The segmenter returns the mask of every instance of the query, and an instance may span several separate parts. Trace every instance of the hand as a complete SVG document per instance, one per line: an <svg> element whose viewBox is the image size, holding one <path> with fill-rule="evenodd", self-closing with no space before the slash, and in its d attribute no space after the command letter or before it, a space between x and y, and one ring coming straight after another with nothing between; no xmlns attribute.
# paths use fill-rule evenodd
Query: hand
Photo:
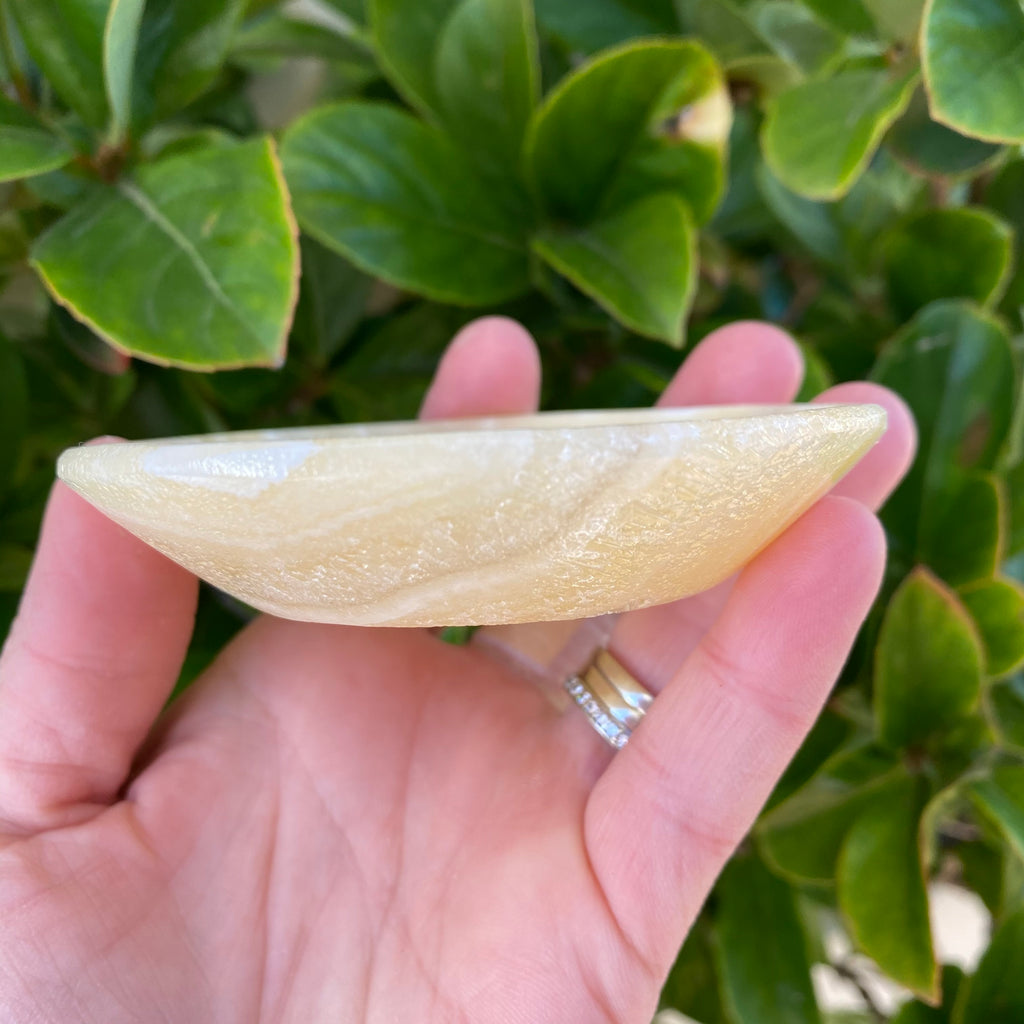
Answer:
<svg viewBox="0 0 1024 1024"><path fill-rule="evenodd" d="M891 412L888 434L857 468L737 577L706 595L620 617L610 647L658 697L628 746L615 755L575 709L557 714L539 690L473 646L452 648L426 631L344 628L259 618L231 643L189 692L162 715L190 638L197 580L113 524L58 483L50 501L33 572L0 664L0 1019L21 1024L416 1022L646 1024L666 974L710 887L817 715L879 587L884 561L883 533L871 511L895 485L911 459L914 431L902 402L874 385L849 383L827 392L826 399L883 402ZM539 366L533 343L516 324L492 318L470 326L451 344L424 405L431 417L528 411L537 401ZM774 327L742 323L716 332L695 349L661 400L668 405L789 401L802 374L798 348Z"/></svg>

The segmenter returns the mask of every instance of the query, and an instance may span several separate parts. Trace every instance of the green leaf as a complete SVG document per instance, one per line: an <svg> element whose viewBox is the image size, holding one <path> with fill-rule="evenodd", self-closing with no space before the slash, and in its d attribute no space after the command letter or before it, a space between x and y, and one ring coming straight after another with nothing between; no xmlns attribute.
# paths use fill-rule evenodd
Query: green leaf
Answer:
<svg viewBox="0 0 1024 1024"><path fill-rule="evenodd" d="M842 265L847 252L846 241L840 229L832 206L805 198L786 187L772 172L766 163L761 163L757 171L757 183L767 205L790 234L811 254L826 263Z"/></svg>
<svg viewBox="0 0 1024 1024"><path fill-rule="evenodd" d="M106 93L110 110L110 140L113 145L120 145L127 135L131 118L133 76L141 21L146 0L111 0L105 28L103 50L103 62Z"/></svg>
<svg viewBox="0 0 1024 1024"><path fill-rule="evenodd" d="M984 197L986 205L1014 227L1019 245L1024 236L1024 159L1007 162L993 177L986 188ZM1024 323L1024 258L1019 251L1015 271L1007 287L1002 308L1016 319L1017 324Z"/></svg>
<svg viewBox="0 0 1024 1024"><path fill-rule="evenodd" d="M964 134L993 142L1024 142L1024 9L1019 0L929 0L922 31L922 65L933 118Z"/></svg>
<svg viewBox="0 0 1024 1024"><path fill-rule="evenodd" d="M442 107L437 93L435 76L436 48L445 24L463 0L367 0L369 19L378 54L389 76L399 90L415 105L426 111L437 111Z"/></svg>
<svg viewBox="0 0 1024 1024"><path fill-rule="evenodd" d="M353 22L354 24L361 25L366 23L366 0L326 0L327 3Z"/></svg>
<svg viewBox="0 0 1024 1024"><path fill-rule="evenodd" d="M761 37L765 39L775 55L808 76L818 75L834 64L842 56L844 39L834 29L818 20L804 4L789 0L771 0L752 6L751 11L753 22Z"/></svg>
<svg viewBox="0 0 1024 1024"><path fill-rule="evenodd" d="M878 639L875 664L875 713L877 734L881 743L893 749L915 748L955 724L976 706L980 690L983 658L979 638L965 610L952 592L923 568L914 571L895 592L887 608Z"/></svg>
<svg viewBox="0 0 1024 1024"><path fill-rule="evenodd" d="M760 819L757 826L758 844L768 862L775 870L796 883L820 885L831 884L835 881L836 864L845 836L858 813L870 804L878 790L890 782L898 764L894 757L870 744L861 741L834 754L806 784Z"/></svg>
<svg viewBox="0 0 1024 1024"><path fill-rule="evenodd" d="M995 574L1001 561L1006 527L1005 499L1001 482L994 474L977 472L969 475L949 497L943 516L938 522L928 544L921 549L923 560L940 576L954 586L962 586L990 578Z"/></svg>
<svg viewBox="0 0 1024 1024"><path fill-rule="evenodd" d="M1006 474L1007 500L1009 512L1009 530L1007 538L1006 552L1009 557L1024 552L1024 460Z"/></svg>
<svg viewBox="0 0 1024 1024"><path fill-rule="evenodd" d="M716 885L717 905L717 958L725 1001L730 1010L729 1018L737 1024L820 1024L821 1020L811 983L807 944L792 888L774 876L752 856L737 856L730 862Z"/></svg>
<svg viewBox="0 0 1024 1024"><path fill-rule="evenodd" d="M919 1000L912 1000L902 1005L889 1024L951 1024L953 1010L957 996L964 979L964 973L958 966L946 964L942 969L942 1000L940 1006L932 1006Z"/></svg>
<svg viewBox="0 0 1024 1024"><path fill-rule="evenodd" d="M935 177L957 179L978 173L999 157L1003 150L1002 146L966 136L933 120L928 109L927 94L920 85L915 91L906 111L890 130L885 141L886 147L904 164L919 174Z"/></svg>
<svg viewBox="0 0 1024 1024"><path fill-rule="evenodd" d="M876 27L868 10L864 0L804 0L807 6L819 17L833 25L838 31L850 35L872 35Z"/></svg>
<svg viewBox="0 0 1024 1024"><path fill-rule="evenodd" d="M976 807L999 831L1018 857L1024 857L1024 765L1014 764L1003 764L992 768L986 777L972 780L966 786Z"/></svg>
<svg viewBox="0 0 1024 1024"><path fill-rule="evenodd" d="M873 959L888 976L932 1003L939 996L939 973L932 946L925 881L918 841L918 824L926 797L923 780L905 775L888 786L854 822L845 841L838 868L838 901L856 944Z"/></svg>
<svg viewBox="0 0 1024 1024"><path fill-rule="evenodd" d="M777 96L770 104L762 132L762 142L765 158L779 180L790 189L809 198L834 199L844 195L866 168L887 129L901 114L909 102L916 80L915 74L903 74L893 77L885 70L845 70L828 79L804 83Z"/></svg>
<svg viewBox="0 0 1024 1024"><path fill-rule="evenodd" d="M0 594L20 594L23 589L29 573L33 558L32 550L24 546L0 542ZM0 492L2 492L4 481L0 478Z"/></svg>
<svg viewBox="0 0 1024 1024"><path fill-rule="evenodd" d="M884 242L885 273L891 301L900 318L908 318L930 302L946 298L965 297L983 305L997 301L1007 282L1012 262L1013 230L1004 222L984 208L957 208L953 209L930 209L914 215L895 228Z"/></svg>
<svg viewBox="0 0 1024 1024"><path fill-rule="evenodd" d="M146 0L138 41L133 96L133 121L140 127L177 112L201 95L212 83L223 66L233 35L245 10L245 0L206 0L184 3L179 0Z"/></svg>
<svg viewBox="0 0 1024 1024"><path fill-rule="evenodd" d="M698 37L712 50L728 71L731 78L755 82L770 92L800 80L806 75L816 75L832 65L843 55L844 43L841 33L821 11L811 11L812 6L790 0L769 0L765 2L745 3L740 0L680 0L681 19L688 34Z"/></svg>
<svg viewBox="0 0 1024 1024"><path fill-rule="evenodd" d="M711 55L699 44L682 40L637 42L603 54L564 79L537 110L526 141L527 173L550 219L584 225L651 192L674 191L689 204L699 224L707 220L719 199L723 183L723 152L731 121L731 108L725 85Z"/></svg>
<svg viewBox="0 0 1024 1024"><path fill-rule="evenodd" d="M280 364L298 285L298 245L284 185L271 141L256 138L246 143L192 152L141 167L133 181L127 179L79 205L38 240L31 260L56 299L118 349L157 363L204 369Z"/></svg>
<svg viewBox="0 0 1024 1024"><path fill-rule="evenodd" d="M306 20L274 12L245 25L232 39L231 54L233 59L252 57L293 58L316 57L334 64L362 69L367 78L376 73L376 61L367 44L360 37L342 32L331 25Z"/></svg>
<svg viewBox="0 0 1024 1024"><path fill-rule="evenodd" d="M290 342L292 347L309 352L316 364L325 365L337 354L363 317L373 284L372 279L353 266L351 262L307 236L301 238L302 272L300 295Z"/></svg>
<svg viewBox="0 0 1024 1024"><path fill-rule="evenodd" d="M17 351L7 339L0 335L0 498L9 491L21 452L22 444L28 429L29 394L24 365Z"/></svg>
<svg viewBox="0 0 1024 1024"><path fill-rule="evenodd" d="M888 40L907 42L915 40L918 33L926 0L863 0L864 5L872 17L881 35Z"/></svg>
<svg viewBox="0 0 1024 1024"><path fill-rule="evenodd" d="M1024 972L1024 909L1021 909L1001 923L995 931L974 975L968 980L954 1017L956 1024L1018 1024L1024 1017L1024 986L1020 983Z"/></svg>
<svg viewBox="0 0 1024 1024"><path fill-rule="evenodd" d="M1024 665L1024 585L1008 579L994 579L973 586L961 592L961 598L974 620L982 637L986 654L986 672L994 677L1006 675Z"/></svg>
<svg viewBox="0 0 1024 1024"><path fill-rule="evenodd" d="M661 991L661 1007L673 1009L686 1014L694 1020L705 1021L724 1020L720 990L714 955L713 936L708 916L703 914L690 930Z"/></svg>
<svg viewBox="0 0 1024 1024"><path fill-rule="evenodd" d="M8 0L9 8L13 14L26 48L56 94L89 125L98 129L103 127L108 117L108 108L104 85L103 66L103 40L107 15L111 0Z"/></svg>
<svg viewBox="0 0 1024 1024"><path fill-rule="evenodd" d="M696 273L696 237L687 205L669 192L646 196L619 211L595 220L588 228L549 229L540 233L533 242L537 253L626 326L642 334L680 345L683 341L685 318L693 295Z"/></svg>
<svg viewBox="0 0 1024 1024"><path fill-rule="evenodd" d="M1006 328L974 307L960 302L938 302L929 306L883 348L871 378L896 390L910 404L920 431L919 453L912 468L883 511L883 519L892 536L894 552L910 563L937 549L947 539L942 536L951 497L958 492L972 471L992 469L1009 430L1013 408L1015 371Z"/></svg>
<svg viewBox="0 0 1024 1024"><path fill-rule="evenodd" d="M676 34L679 26L672 0L589 0L585 4L575 0L535 0L536 16L544 36L555 39L569 52L588 54L630 39L658 34Z"/></svg>
<svg viewBox="0 0 1024 1024"><path fill-rule="evenodd" d="M330 383L330 398L335 415L345 421L390 420L410 419L415 417L441 357L456 332L468 322L470 316L463 310L426 302L420 302L391 316L368 335L332 377Z"/></svg>
<svg viewBox="0 0 1024 1024"><path fill-rule="evenodd" d="M436 92L441 116L450 134L485 165L507 177L517 173L526 128L537 102L539 91L539 64L536 33L530 0L463 0L445 24L436 44Z"/></svg>
<svg viewBox="0 0 1024 1024"><path fill-rule="evenodd" d="M996 733L1003 745L1024 755L1024 674L1019 673L990 687L987 693L987 703Z"/></svg>
<svg viewBox="0 0 1024 1024"><path fill-rule="evenodd" d="M74 150L66 141L49 130L17 104L0 94L0 182L7 181L51 171L67 164L74 157Z"/></svg>
<svg viewBox="0 0 1024 1024"><path fill-rule="evenodd" d="M310 235L349 258L357 266L396 285L440 301L466 305L484 305L509 299L529 289L527 234L530 217L515 200L480 182L449 138L406 113L384 104L352 102L316 109L293 125L284 138L282 156L299 221Z"/></svg>

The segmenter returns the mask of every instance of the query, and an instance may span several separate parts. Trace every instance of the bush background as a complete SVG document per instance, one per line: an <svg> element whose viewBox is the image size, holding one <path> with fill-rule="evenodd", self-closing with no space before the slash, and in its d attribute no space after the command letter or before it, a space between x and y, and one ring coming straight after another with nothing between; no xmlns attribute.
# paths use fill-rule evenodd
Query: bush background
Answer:
<svg viewBox="0 0 1024 1024"><path fill-rule="evenodd" d="M545 366L545 408L647 405L668 381L689 346L718 325L749 316L781 323L801 341L809 368L802 398L840 380L872 377L902 393L917 415L923 441L915 468L883 513L892 551L885 586L827 709L711 897L683 950L662 1001L706 1024L809 1024L882 1020L879 1007L830 1018L813 996L811 965L832 962L823 936L839 932L908 993L898 1024L997 1024L1024 1021L1024 762L1024 263L1024 8L1018 0L367 0L282 5L264 0L0 0L0 637L13 619L59 450L102 432L141 437L237 428L413 417L441 351L459 326L485 311L518 317L538 337ZM973 975L935 962L927 883L940 878L976 893L993 916L992 941ZM205 588L183 687L245 621L247 610Z"/></svg>

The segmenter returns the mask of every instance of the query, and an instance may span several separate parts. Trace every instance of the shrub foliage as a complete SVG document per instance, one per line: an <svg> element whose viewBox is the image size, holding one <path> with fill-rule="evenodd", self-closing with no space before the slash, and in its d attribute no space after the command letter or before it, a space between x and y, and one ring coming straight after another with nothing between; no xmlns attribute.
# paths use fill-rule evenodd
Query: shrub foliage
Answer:
<svg viewBox="0 0 1024 1024"><path fill-rule="evenodd" d="M687 346L720 323L751 316L781 322L802 341L808 364L805 397L835 381L868 376L898 390L913 408L922 433L919 459L883 514L892 549L886 585L830 703L696 924L665 990L664 1002L707 1024L820 1024L811 976L815 962L857 973L821 936L838 932L911 993L897 1023L1006 1024L1024 1019L1024 324L1024 9L1018 0L327 0L287 6L269 0L0 0L0 635L15 612L58 450L95 433L149 436L254 426L411 417L451 333L482 310L521 318L540 340L546 369L545 404L564 408L646 404L667 382ZM929 882L940 876L976 892L993 916L992 942L973 976L939 962L929 917ZM206 590L183 686L239 626L247 611ZM842 1020L878 1020L871 1008Z"/></svg>

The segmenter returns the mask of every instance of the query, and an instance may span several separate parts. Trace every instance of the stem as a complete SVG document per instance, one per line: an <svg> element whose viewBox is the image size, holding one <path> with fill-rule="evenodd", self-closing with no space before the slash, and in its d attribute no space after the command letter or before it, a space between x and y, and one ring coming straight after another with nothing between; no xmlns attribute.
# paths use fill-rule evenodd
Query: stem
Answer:
<svg viewBox="0 0 1024 1024"><path fill-rule="evenodd" d="M0 49L19 101L25 108L31 111L35 111L35 102L27 79L21 69L17 58L11 37L9 22L9 15L6 0L0 0Z"/></svg>

